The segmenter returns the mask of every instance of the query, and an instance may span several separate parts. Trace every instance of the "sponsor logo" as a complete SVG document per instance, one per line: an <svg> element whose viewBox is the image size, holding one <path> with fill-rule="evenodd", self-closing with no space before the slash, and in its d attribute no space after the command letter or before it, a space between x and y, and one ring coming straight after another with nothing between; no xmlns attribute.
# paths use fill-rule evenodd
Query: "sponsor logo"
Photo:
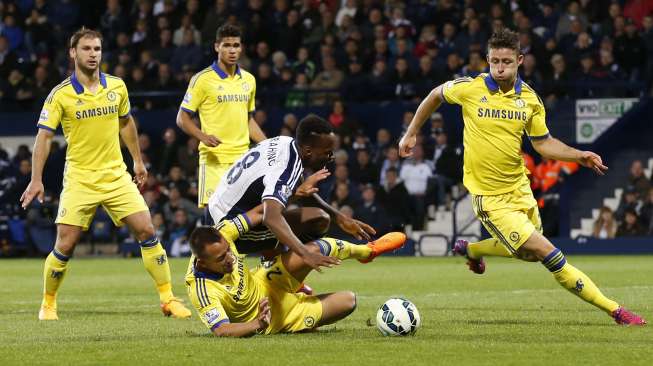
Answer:
<svg viewBox="0 0 653 366"><path fill-rule="evenodd" d="M250 87L248 83L246 82L245 81L242 85L242 90L246 92L250 90Z"/></svg>
<svg viewBox="0 0 653 366"><path fill-rule="evenodd" d="M483 103L487 103L488 101L486 96L482 96L484 97L480 98L479 102Z"/></svg>
<svg viewBox="0 0 653 366"><path fill-rule="evenodd" d="M184 96L183 101L183 103L190 103L190 102L192 98L192 94L187 92Z"/></svg>
<svg viewBox="0 0 653 366"><path fill-rule="evenodd" d="M76 104L76 106L80 106L84 104L82 100L81 99L77 99Z"/></svg>
<svg viewBox="0 0 653 366"><path fill-rule="evenodd" d="M116 93L113 91L109 91L107 94L107 99L112 102L116 100Z"/></svg>
<svg viewBox="0 0 653 366"><path fill-rule="evenodd" d="M517 107L518 108L524 108L526 106L526 102L522 99L521 100L520 98L515 100L515 104Z"/></svg>
<svg viewBox="0 0 653 366"><path fill-rule="evenodd" d="M206 312L204 316L207 322L207 323L211 324L215 322L220 316L220 314L218 310L214 308Z"/></svg>

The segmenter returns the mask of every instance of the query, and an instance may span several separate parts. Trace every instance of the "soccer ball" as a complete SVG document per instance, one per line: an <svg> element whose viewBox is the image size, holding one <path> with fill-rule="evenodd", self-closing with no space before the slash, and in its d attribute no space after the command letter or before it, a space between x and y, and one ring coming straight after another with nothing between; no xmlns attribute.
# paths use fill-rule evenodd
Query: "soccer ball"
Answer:
<svg viewBox="0 0 653 366"><path fill-rule="evenodd" d="M376 318L377 327L383 336L403 336L415 334L421 323L420 315L415 305L408 300L401 298L391 298L384 303L378 310Z"/></svg>

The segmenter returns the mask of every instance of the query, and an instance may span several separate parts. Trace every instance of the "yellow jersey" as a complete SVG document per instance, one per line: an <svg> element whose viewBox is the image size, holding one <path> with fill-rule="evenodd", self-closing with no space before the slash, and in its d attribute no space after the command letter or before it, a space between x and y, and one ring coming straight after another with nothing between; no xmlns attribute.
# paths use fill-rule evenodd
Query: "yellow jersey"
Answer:
<svg viewBox="0 0 653 366"><path fill-rule="evenodd" d="M222 274L205 273L195 269L195 257L191 258L185 280L191 300L198 311L203 323L212 330L227 322L248 322L257 318L259 301L262 296L262 290L244 261L245 256L240 256L233 242L239 237L240 233L248 230L247 223L240 221L241 228L234 225L232 220L220 222L219 227L220 234L229 244L236 259L232 273Z"/></svg>
<svg viewBox="0 0 653 366"><path fill-rule="evenodd" d="M216 136L221 142L217 147L209 147L200 142L199 152L209 152L220 155L224 161L234 162L246 152L250 142L248 125L249 113L254 111L255 105L256 82L253 75L237 66L233 76L220 69L216 61L212 65L199 72L191 79L180 108L194 115L198 113L202 131L207 134Z"/></svg>
<svg viewBox="0 0 653 366"><path fill-rule="evenodd" d="M522 137L525 131L531 140L549 138L549 132L545 122L545 109L541 100L534 90L518 77L513 88L504 93L490 74L481 74L475 78L465 77L446 82L442 89L443 99L448 103L461 105L464 123L464 171L463 184L474 195L497 195L513 191L528 179L527 173L521 153Z"/></svg>
<svg viewBox="0 0 653 366"><path fill-rule="evenodd" d="M120 148L119 133L120 129L119 119L128 117L130 113L130 106L127 89L122 79L100 72L100 85L96 93L86 90L78 80L74 71L71 76L52 89L45 101L38 120L38 127L49 130L54 132L61 125L67 144L66 164L68 168L91 170L99 170L116 168L124 166Z"/></svg>

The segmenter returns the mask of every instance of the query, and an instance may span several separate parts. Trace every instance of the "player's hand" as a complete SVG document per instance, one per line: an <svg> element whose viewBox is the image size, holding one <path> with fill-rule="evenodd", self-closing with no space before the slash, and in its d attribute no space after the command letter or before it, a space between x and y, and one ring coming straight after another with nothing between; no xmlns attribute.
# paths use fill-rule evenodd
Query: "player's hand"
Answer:
<svg viewBox="0 0 653 366"><path fill-rule="evenodd" d="M216 136L204 134L202 138L200 140L203 144L209 147L214 147L218 146L221 142Z"/></svg>
<svg viewBox="0 0 653 366"><path fill-rule="evenodd" d="M268 327L271 320L271 310L269 305L269 301L267 297L265 297L260 300L259 305L259 311L257 319L259 327L258 326L257 332L262 332Z"/></svg>
<svg viewBox="0 0 653 366"><path fill-rule="evenodd" d="M341 263L340 259L328 256L323 255L318 253L312 253L308 252L310 253L305 254L302 258L307 265L318 272L322 272L321 267L326 267L330 268Z"/></svg>
<svg viewBox="0 0 653 366"><path fill-rule="evenodd" d="M40 203L43 203L44 197L44 187L42 181L31 181L20 198L20 202L23 209L26 209L28 205L32 202L32 201L36 196Z"/></svg>
<svg viewBox="0 0 653 366"><path fill-rule="evenodd" d="M301 197L309 197L314 193L318 192L317 184L321 181L327 178L331 173L326 168L322 168L322 169L313 174L306 179L297 189L294 196Z"/></svg>
<svg viewBox="0 0 653 366"><path fill-rule="evenodd" d="M405 134L401 139L399 143L399 155L402 157L408 157L412 155L412 150L413 148L416 144L416 135L412 134Z"/></svg>
<svg viewBox="0 0 653 366"><path fill-rule="evenodd" d="M375 229L363 222L355 219L349 218L343 215L339 215L335 218L338 225L342 230L360 240L371 240L371 235L375 235L376 233Z"/></svg>
<svg viewBox="0 0 653 366"><path fill-rule="evenodd" d="M604 175L608 168L607 166L603 165L601 157L597 154L593 152L589 151L582 151L579 160L579 164L585 167L589 168L593 170L600 175Z"/></svg>
<svg viewBox="0 0 653 366"><path fill-rule="evenodd" d="M139 188L143 187L147 180L148 173L146 168L143 162L134 162L134 167L133 165L134 172L134 176L133 180Z"/></svg>

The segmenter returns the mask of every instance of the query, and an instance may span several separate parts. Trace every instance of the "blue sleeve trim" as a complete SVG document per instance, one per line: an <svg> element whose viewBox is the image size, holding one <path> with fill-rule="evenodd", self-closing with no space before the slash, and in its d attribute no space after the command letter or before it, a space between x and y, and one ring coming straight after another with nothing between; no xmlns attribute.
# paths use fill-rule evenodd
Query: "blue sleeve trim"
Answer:
<svg viewBox="0 0 653 366"><path fill-rule="evenodd" d="M224 319L213 325L210 329L213 331L217 328L226 323L230 323L230 320L227 318Z"/></svg>
<svg viewBox="0 0 653 366"><path fill-rule="evenodd" d="M542 140L546 139L550 137L550 133L547 133L547 134L539 136L529 136L529 138L531 141L536 140Z"/></svg>
<svg viewBox="0 0 653 366"><path fill-rule="evenodd" d="M197 115L197 112L184 107L180 107L181 110L183 110L188 113L194 116Z"/></svg>
<svg viewBox="0 0 653 366"><path fill-rule="evenodd" d="M450 104L452 103L449 103L444 94L444 84L445 86L444 82L441 86L441 96L444 102L445 103Z"/></svg>
<svg viewBox="0 0 653 366"><path fill-rule="evenodd" d="M52 132L56 132L56 129L54 129L48 126L41 124L37 124L37 126L38 128L48 130Z"/></svg>
<svg viewBox="0 0 653 366"><path fill-rule="evenodd" d="M252 225L250 220L248 216L247 217L247 213L243 213L242 216L246 222L248 226L248 228L252 228Z"/></svg>
<svg viewBox="0 0 653 366"><path fill-rule="evenodd" d="M127 112L127 114L120 116L119 115L119 119L123 119L129 117L131 114L131 110Z"/></svg>

